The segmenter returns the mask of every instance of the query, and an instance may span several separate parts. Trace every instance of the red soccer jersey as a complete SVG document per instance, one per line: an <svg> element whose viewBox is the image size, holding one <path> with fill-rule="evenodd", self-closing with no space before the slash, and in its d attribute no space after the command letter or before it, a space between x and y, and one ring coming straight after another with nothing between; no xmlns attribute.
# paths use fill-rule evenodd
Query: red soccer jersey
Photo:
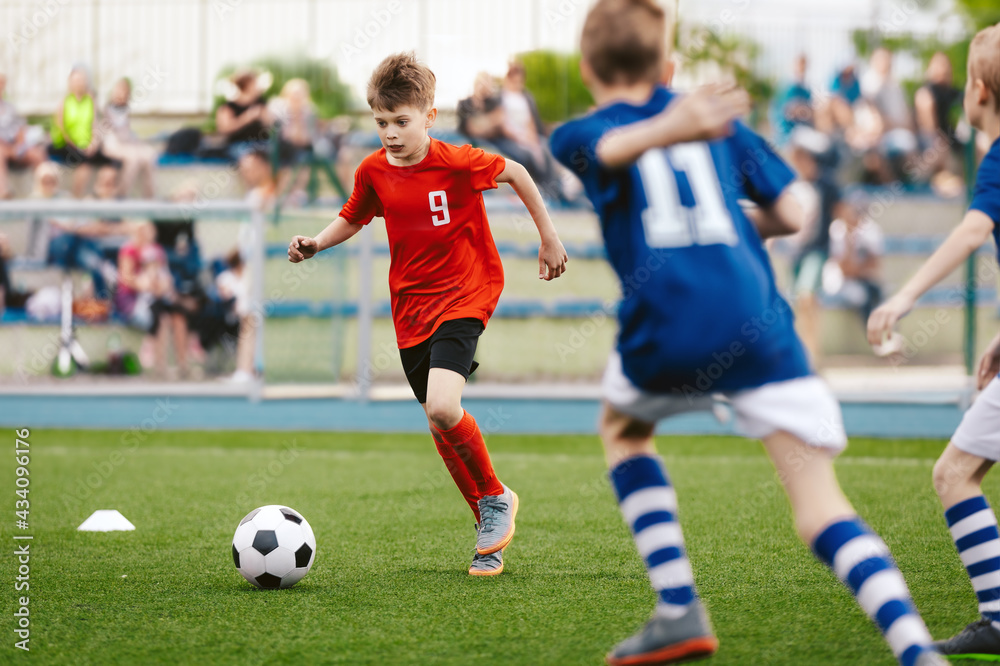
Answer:
<svg viewBox="0 0 1000 666"><path fill-rule="evenodd" d="M356 171L354 190L339 215L350 223L367 224L376 215L385 219L391 256L389 279L393 319L399 348L412 347L427 339L442 322L467 317L482 320L484 327L495 308L503 287L503 269L488 223L481 191L498 187L495 179L505 168L504 158L467 145L457 147L432 138L428 153L419 164L405 167L390 165L384 148L365 158Z"/></svg>

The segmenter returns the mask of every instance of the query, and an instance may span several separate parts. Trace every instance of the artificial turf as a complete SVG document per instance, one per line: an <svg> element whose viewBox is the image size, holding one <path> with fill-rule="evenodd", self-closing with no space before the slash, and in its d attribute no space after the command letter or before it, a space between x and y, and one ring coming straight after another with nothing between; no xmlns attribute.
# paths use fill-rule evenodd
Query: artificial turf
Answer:
<svg viewBox="0 0 1000 666"><path fill-rule="evenodd" d="M4 635L0 663L75 664L598 664L609 647L642 625L655 600L607 482L596 437L489 436L498 474L522 497L516 538L505 554L506 572L495 579L471 578L466 573L474 541L472 517L437 456L429 436L323 433L158 432L139 442L123 432L35 430L31 436L30 530L14 530L13 456L3 456L10 508L0 534L9 549L13 532L33 534L30 580L31 653L13 649L16 557L0 557ZM797 542L782 491L759 445L734 438L674 437L658 441L681 501L681 518L700 593L709 607L721 645L715 664L893 664L891 653L845 589ZM930 481L931 466L943 442L855 441L837 465L842 484L860 512L888 542L935 637L945 637L976 618L976 602L944 524ZM234 569L229 546L238 521L254 506L286 503L304 514L315 530L318 546L314 569L292 590L263 591L252 588ZM80 533L75 529L94 509L118 509L137 526L133 533ZM986 495L997 498L998 482L990 476Z"/></svg>

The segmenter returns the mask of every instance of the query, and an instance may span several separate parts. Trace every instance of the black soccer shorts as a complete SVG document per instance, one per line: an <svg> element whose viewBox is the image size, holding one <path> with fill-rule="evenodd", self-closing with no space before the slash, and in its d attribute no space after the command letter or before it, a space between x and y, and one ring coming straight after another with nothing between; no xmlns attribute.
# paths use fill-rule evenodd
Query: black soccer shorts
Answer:
<svg viewBox="0 0 1000 666"><path fill-rule="evenodd" d="M467 379L475 371L479 364L474 360L478 340L484 329L482 322L474 318L463 318L443 322L430 337L417 345L400 350L401 361L408 381L418 402L422 404L426 403L428 377L430 368L444 368L458 373Z"/></svg>

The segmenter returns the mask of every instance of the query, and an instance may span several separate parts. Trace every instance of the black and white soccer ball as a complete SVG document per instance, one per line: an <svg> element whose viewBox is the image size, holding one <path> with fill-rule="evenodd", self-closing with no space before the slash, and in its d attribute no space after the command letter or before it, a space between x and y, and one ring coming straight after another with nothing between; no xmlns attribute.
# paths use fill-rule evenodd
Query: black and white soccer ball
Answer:
<svg viewBox="0 0 1000 666"><path fill-rule="evenodd" d="M235 565L240 574L253 585L266 589L290 588L307 574L315 559L316 543L313 531L303 516L291 508L280 505L268 505L253 510L242 519L233 537L232 552Z"/></svg>

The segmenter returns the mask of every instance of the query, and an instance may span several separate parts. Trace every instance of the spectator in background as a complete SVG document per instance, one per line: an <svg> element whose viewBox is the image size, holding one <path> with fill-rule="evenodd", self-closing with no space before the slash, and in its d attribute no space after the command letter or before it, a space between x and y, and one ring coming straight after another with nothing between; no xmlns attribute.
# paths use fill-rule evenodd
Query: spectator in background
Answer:
<svg viewBox="0 0 1000 666"><path fill-rule="evenodd" d="M793 80L782 91L775 99L772 109L772 119L775 135L775 142L780 146L786 145L794 128L800 125L812 126L814 122L814 113L811 92L806 83L808 60L805 54L801 54L795 59Z"/></svg>
<svg viewBox="0 0 1000 666"><path fill-rule="evenodd" d="M274 207L277 191L277 187L268 153L262 148L245 153L239 160L239 172L247 189L247 201L260 210L270 210Z"/></svg>
<svg viewBox="0 0 1000 666"><path fill-rule="evenodd" d="M517 157L503 149L502 145L505 141L503 111L499 88L492 76L486 72L480 72L475 78L472 96L462 100L457 104L458 131L473 140L485 141L490 143L499 150L508 154L514 161L519 161Z"/></svg>
<svg viewBox="0 0 1000 666"><path fill-rule="evenodd" d="M232 75L231 80L236 90L235 96L220 106L216 112L216 128L223 137L230 156L238 160L245 152L262 147L269 137L268 127L273 123L259 83L259 72L249 69L238 71Z"/></svg>
<svg viewBox="0 0 1000 666"><path fill-rule="evenodd" d="M871 55L868 69L861 79L861 91L872 115L871 122L872 139L877 140L877 145L872 148L887 165L878 165L869 155L867 167L877 175L876 180L884 180L887 173L895 180L902 180L905 174L904 165L918 150L910 111L903 88L892 74L893 55L886 47L878 47Z"/></svg>
<svg viewBox="0 0 1000 666"><path fill-rule="evenodd" d="M250 308L249 279L245 269L245 263L239 249L234 249L226 257L226 269L217 275L215 283L220 299L232 305L232 311L237 318L236 369L227 381L239 383L251 381L254 376L255 328Z"/></svg>
<svg viewBox="0 0 1000 666"><path fill-rule="evenodd" d="M314 145L318 137L318 120L315 106L312 101L308 82L303 79L289 79L283 86L280 94L269 106L271 115L275 121L275 126L279 134L279 161L283 168L279 173L277 190L284 193L288 188L291 175L289 167L301 164L308 164L312 158ZM303 191L308 175L308 171L302 171L297 182L293 183L294 195L300 195Z"/></svg>
<svg viewBox="0 0 1000 666"><path fill-rule="evenodd" d="M249 223L243 223L240 228L236 247L227 260L230 275L216 282L224 298L236 297L239 320L239 334L236 347L237 370L228 380L235 382L244 382L252 380L254 375L254 355L257 323L249 309L249 297L251 285L251 275L244 267L249 257L249 251L253 246L252 228ZM248 190L246 198L254 207L265 211L271 209L275 204L276 186L267 153L262 150L255 150L244 155L239 162L240 173Z"/></svg>
<svg viewBox="0 0 1000 666"><path fill-rule="evenodd" d="M109 225L103 222L64 218L55 218L44 220L36 220L33 224L38 228L33 234L47 240L46 260L48 264L58 266L65 270L80 269L88 271L91 277L94 297L100 299L109 299L116 279L116 265L105 258L104 253L97 241L102 237L119 231L118 225ZM35 185L33 197L43 199L62 199L64 194L59 190L59 166L52 162L44 162L35 169Z"/></svg>
<svg viewBox="0 0 1000 666"><path fill-rule="evenodd" d="M837 72L831 84L830 90L833 95L840 99L849 106L853 106L861 97L861 91L859 79L857 77L854 63L850 62Z"/></svg>
<svg viewBox="0 0 1000 666"><path fill-rule="evenodd" d="M131 85L128 79L122 78L117 81L112 88L108 105L104 109L102 144L102 151L109 158L121 162L122 170L116 196L124 198L130 194L137 177L141 177L141 189L143 197L150 199L154 197L154 173L157 155L154 147L139 140L131 129L130 112Z"/></svg>
<svg viewBox="0 0 1000 666"><path fill-rule="evenodd" d="M924 83L916 92L914 101L920 145L922 152L917 168L918 174L924 180L929 180L935 191L944 196L960 196L964 189L955 155L956 141L953 111L961 108L963 91L955 87L952 63L946 54L938 52L932 56L927 69Z"/></svg>
<svg viewBox="0 0 1000 666"><path fill-rule="evenodd" d="M802 230L793 237L793 278L792 297L797 316L796 325L815 366L820 364L821 348L819 297L823 267L829 253L829 230L833 219L835 207L840 198L840 191L833 170L823 166L832 150L829 138L812 128L799 127L792 133L790 140L789 161L803 183L811 188L797 195L809 217Z"/></svg>
<svg viewBox="0 0 1000 666"><path fill-rule="evenodd" d="M881 272L881 259L884 253L884 239L882 231L878 224L867 216L869 201L863 193L858 192L847 197L837 205L838 218L830 225L830 255L823 272L823 290L828 296L858 310L862 327L866 328L869 315L882 301Z"/></svg>
<svg viewBox="0 0 1000 666"><path fill-rule="evenodd" d="M100 234L93 236L94 243L102 252L105 259L117 263L120 248L130 239L130 231L123 223L122 217L106 217L98 220L96 225L89 225L95 229L100 229ZM114 201L118 199L120 190L118 169L111 165L104 165L97 170L93 191L93 198L103 201Z"/></svg>
<svg viewBox="0 0 1000 666"><path fill-rule="evenodd" d="M100 151L100 139L97 129L97 110L90 87L89 75L83 65L76 65L71 71L68 81L68 92L53 117L50 155L74 169L71 190L74 197L78 198L82 197L91 173L91 167L108 164L110 160Z"/></svg>
<svg viewBox="0 0 1000 666"><path fill-rule="evenodd" d="M525 70L521 63L515 61L510 63L507 73L504 78L500 95L500 99L503 111L503 126L504 134L516 143L531 156L529 162L539 174L551 172L551 158L547 155L543 140L547 133L533 96L525 88ZM533 168L525 164L529 171Z"/></svg>
<svg viewBox="0 0 1000 666"><path fill-rule="evenodd" d="M524 166L535 181L541 192L553 199L567 201L580 193L581 187L572 175L560 168L549 153L544 137L547 132L534 99L525 88L525 70L520 63L514 62L510 66L500 90L490 75L484 72L477 75L472 96L460 101L458 107L459 132L480 143L486 142L498 151Z"/></svg>
<svg viewBox="0 0 1000 666"><path fill-rule="evenodd" d="M29 132L29 128L24 118L18 114L14 106L4 96L7 80L5 74L0 74L0 200L12 197L9 187L8 174L10 168L34 168L46 159L45 149L41 144L40 137L30 136L36 132Z"/></svg>
<svg viewBox="0 0 1000 666"><path fill-rule="evenodd" d="M822 123L824 131L843 137L854 126L854 106L861 98L860 83L856 74L856 69L854 63L849 63L837 72L830 86L831 95L824 107ZM817 118L817 128L821 125L819 118Z"/></svg>
<svg viewBox="0 0 1000 666"><path fill-rule="evenodd" d="M158 375L166 375L168 337L173 337L175 360L182 374L187 374L187 323L183 312L179 311L175 302L174 285L169 271L165 251L155 242L156 230L154 225L148 221L133 225L133 238L122 247L119 256L119 270L118 287L115 294L115 308L129 323L147 334L140 357L145 365L149 365L150 355Z"/></svg>

